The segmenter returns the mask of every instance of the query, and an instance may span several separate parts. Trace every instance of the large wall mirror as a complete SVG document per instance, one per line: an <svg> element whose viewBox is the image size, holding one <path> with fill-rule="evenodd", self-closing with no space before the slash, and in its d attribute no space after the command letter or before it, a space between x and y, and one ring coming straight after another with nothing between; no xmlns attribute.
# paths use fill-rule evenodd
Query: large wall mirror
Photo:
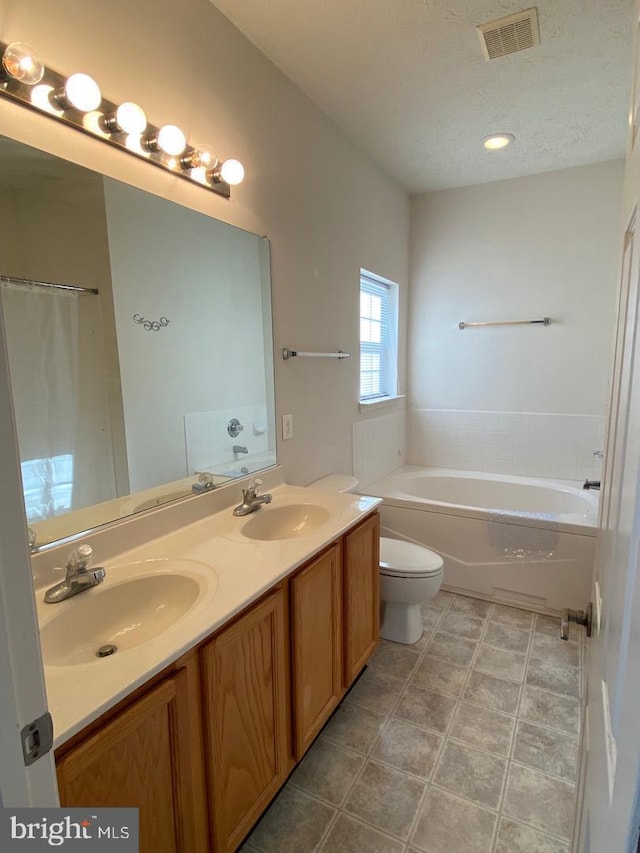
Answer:
<svg viewBox="0 0 640 853"><path fill-rule="evenodd" d="M40 547L97 526L215 486L276 464L271 307L268 240L6 138L0 138L0 293L19 444L27 519Z"/></svg>

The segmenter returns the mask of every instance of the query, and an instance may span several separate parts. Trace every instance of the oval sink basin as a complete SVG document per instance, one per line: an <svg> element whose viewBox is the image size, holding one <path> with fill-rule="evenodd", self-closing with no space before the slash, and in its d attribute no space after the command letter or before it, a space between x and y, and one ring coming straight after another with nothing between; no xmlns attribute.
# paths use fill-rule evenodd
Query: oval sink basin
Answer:
<svg viewBox="0 0 640 853"><path fill-rule="evenodd" d="M55 666L77 665L100 660L96 655L99 648L110 645L117 646L116 654L131 649L156 637L180 619L195 603L200 595L200 584L194 578L178 573L165 572L154 574L148 574L109 584L109 576L103 585L81 593L61 605L47 605L61 607L61 612L41 628L41 642L45 664Z"/></svg>
<svg viewBox="0 0 640 853"><path fill-rule="evenodd" d="M251 539L269 541L302 537L310 534L328 520L331 513L324 507L312 504L300 504L275 507L269 507L258 510L245 524L242 530L243 535Z"/></svg>

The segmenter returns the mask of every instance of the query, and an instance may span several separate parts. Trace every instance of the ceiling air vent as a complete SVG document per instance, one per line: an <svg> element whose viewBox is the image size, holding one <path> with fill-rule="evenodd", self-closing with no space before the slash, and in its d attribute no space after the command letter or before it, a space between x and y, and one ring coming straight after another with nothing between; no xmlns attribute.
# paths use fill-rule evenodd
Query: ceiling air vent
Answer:
<svg viewBox="0 0 640 853"><path fill-rule="evenodd" d="M532 47L540 42L537 12L536 7L478 26L477 28L485 59L491 60Z"/></svg>

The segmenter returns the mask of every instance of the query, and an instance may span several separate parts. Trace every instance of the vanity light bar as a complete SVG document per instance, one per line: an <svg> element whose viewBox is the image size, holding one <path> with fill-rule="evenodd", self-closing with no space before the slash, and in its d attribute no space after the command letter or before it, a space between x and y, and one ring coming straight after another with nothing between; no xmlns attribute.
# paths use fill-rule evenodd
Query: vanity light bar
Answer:
<svg viewBox="0 0 640 853"><path fill-rule="evenodd" d="M0 41L0 93L27 107L64 123L175 174L180 177L227 198L231 195L231 185L240 183L244 176L244 169L237 160L219 161L213 150L207 145L189 145L182 131L174 125L155 126L148 123L143 109L133 102L114 103L104 98L97 83L86 74L74 73L67 78L42 63L28 44L15 42L8 44Z"/></svg>

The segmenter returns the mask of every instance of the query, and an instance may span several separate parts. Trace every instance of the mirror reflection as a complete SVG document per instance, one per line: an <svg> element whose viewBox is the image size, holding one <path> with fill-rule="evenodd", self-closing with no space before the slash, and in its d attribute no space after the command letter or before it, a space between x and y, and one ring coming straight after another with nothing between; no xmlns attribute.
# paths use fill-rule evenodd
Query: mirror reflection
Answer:
<svg viewBox="0 0 640 853"><path fill-rule="evenodd" d="M15 142L0 139L0 292L18 435L27 518L40 546L173 499L200 493L228 480L275 464L272 342L268 240Z"/></svg>

